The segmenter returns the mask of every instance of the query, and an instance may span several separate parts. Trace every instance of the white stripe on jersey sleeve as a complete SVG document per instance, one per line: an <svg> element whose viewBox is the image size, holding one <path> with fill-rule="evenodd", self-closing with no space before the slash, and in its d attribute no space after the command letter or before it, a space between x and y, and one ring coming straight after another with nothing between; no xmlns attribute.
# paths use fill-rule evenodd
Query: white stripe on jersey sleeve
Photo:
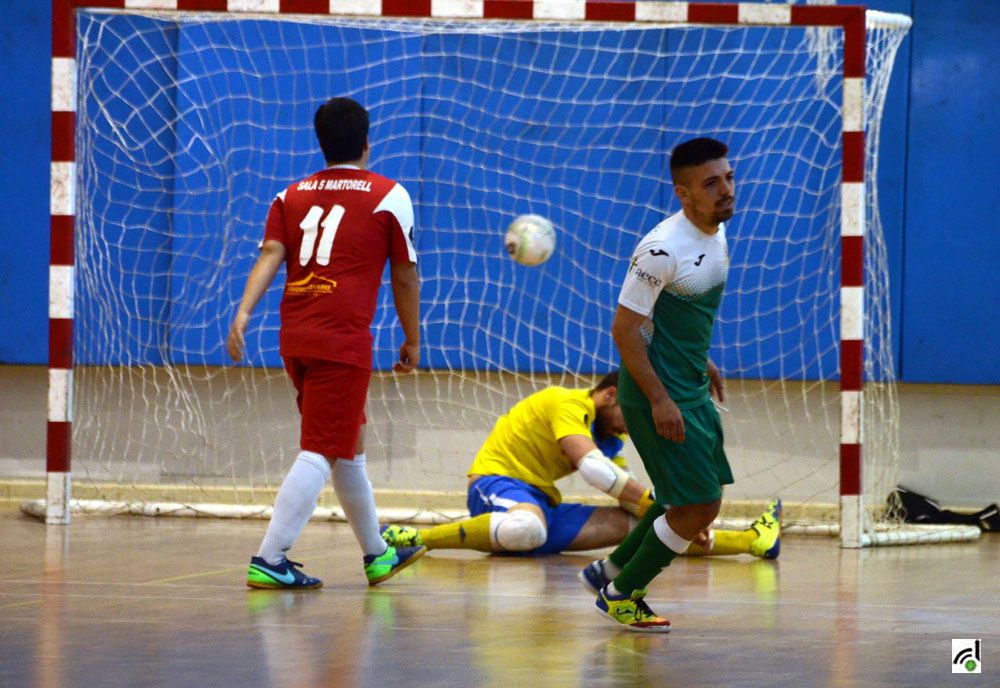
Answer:
<svg viewBox="0 0 1000 688"><path fill-rule="evenodd" d="M280 191L276 196L276 200L281 200L284 204L287 189ZM264 243L263 237L259 242L257 247L260 252L263 249Z"/></svg>
<svg viewBox="0 0 1000 688"><path fill-rule="evenodd" d="M663 244L642 242L639 246L631 262L619 296L619 304L641 315L649 317L664 285L672 281L676 272L676 259L672 251L668 251Z"/></svg>
<svg viewBox="0 0 1000 688"><path fill-rule="evenodd" d="M412 242L412 234L414 223L414 212L411 199L405 188L397 182L374 210L373 214L383 211L390 212L396 219L403 233L407 248L410 262L417 262L416 252Z"/></svg>

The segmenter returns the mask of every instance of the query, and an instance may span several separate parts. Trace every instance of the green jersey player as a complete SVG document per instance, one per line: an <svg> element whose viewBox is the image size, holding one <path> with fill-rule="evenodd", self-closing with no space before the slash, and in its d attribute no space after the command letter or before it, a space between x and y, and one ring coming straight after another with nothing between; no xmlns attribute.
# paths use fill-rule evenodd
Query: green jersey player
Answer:
<svg viewBox="0 0 1000 688"><path fill-rule="evenodd" d="M721 506L722 486L734 482L724 450L721 421L709 394L714 393L722 402L725 390L719 370L708 357L713 325L724 288L729 264L724 223L734 214L734 177L725 143L710 138L695 138L673 148L670 161L671 176L682 210L663 221L641 239L632 257L620 295L612 332L621 356L619 399L628 431L652 481L658 506L651 507L628 537L605 559L592 563L581 575L605 583L598 592L596 606L608 617L633 631L668 632L671 623L652 612L643 600L646 586L716 518ZM654 332L647 348L642 326L651 319ZM776 525L781 502L775 502L772 517Z"/></svg>

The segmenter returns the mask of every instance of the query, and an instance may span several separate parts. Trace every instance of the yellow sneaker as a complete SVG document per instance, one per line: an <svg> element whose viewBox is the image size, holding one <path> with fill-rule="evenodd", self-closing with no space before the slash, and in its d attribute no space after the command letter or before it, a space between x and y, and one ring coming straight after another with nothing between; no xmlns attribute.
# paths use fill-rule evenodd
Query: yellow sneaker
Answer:
<svg viewBox="0 0 1000 688"><path fill-rule="evenodd" d="M646 590L634 590L630 596L624 595L616 596L610 595L606 586L598 594L595 604L601 614L622 625L629 631L651 633L662 633L669 632L671 625L670 621L655 614L644 601Z"/></svg>
<svg viewBox="0 0 1000 688"><path fill-rule="evenodd" d="M757 538L750 544L750 552L755 556L767 559L777 559L780 553L780 540L782 505L781 499L772 499L769 503L766 511L750 526L757 534Z"/></svg>
<svg viewBox="0 0 1000 688"><path fill-rule="evenodd" d="M413 527L397 525L385 525L380 527L380 534L385 542L389 545L395 547L418 547L424 545L418 531Z"/></svg>

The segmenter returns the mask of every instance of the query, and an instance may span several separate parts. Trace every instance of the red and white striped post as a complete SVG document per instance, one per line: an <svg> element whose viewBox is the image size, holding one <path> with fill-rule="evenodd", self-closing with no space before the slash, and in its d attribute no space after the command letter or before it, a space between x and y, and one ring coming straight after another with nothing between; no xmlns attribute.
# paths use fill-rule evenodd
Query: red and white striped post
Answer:
<svg viewBox="0 0 1000 688"><path fill-rule="evenodd" d="M76 173L75 152L76 74L73 4L67 0L53 0L51 123L52 137L50 175L50 259L49 282L49 375L47 445L47 481L46 524L68 524L70 519L70 468L71 446L74 295L74 229Z"/></svg>
<svg viewBox="0 0 1000 688"><path fill-rule="evenodd" d="M423 17L467 19L527 19L658 22L722 25L822 26L843 29L843 89L841 219L842 252L840 384L841 396L840 488L841 544L845 547L863 547L865 518L862 491L864 316L865 150L863 123L866 44L864 6L808 6L757 3L622 2L598 0L53 0L51 224L49 397L47 466L48 476L47 523L69 523L72 381L73 279L73 232L75 209L75 8L82 6L127 9L315 14L384 17Z"/></svg>
<svg viewBox="0 0 1000 688"><path fill-rule="evenodd" d="M840 470L841 547L858 548L865 546L866 514L863 497L863 402L865 315L864 239L866 224L864 101L866 57L865 12L863 8L850 7L844 25L844 69L842 119L841 254L840 375L841 417Z"/></svg>

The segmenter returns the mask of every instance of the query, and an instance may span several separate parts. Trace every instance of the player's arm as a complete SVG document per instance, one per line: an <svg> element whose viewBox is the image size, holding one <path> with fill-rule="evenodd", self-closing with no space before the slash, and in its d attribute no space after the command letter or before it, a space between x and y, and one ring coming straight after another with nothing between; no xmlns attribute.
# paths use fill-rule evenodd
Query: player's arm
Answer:
<svg viewBox="0 0 1000 688"><path fill-rule="evenodd" d="M557 440L561 449L588 484L618 500L623 507L635 513L641 505L646 507L650 501L649 491L628 475L625 471L604 455L591 438L584 435L568 435Z"/></svg>
<svg viewBox="0 0 1000 688"><path fill-rule="evenodd" d="M419 347L420 343L419 322L420 296L419 297L420 285L416 263L408 262L392 263L390 268L392 293L397 314L404 332L405 340L401 348L399 361L394 366L394 370L401 372L410 372L419 364L420 356Z"/></svg>
<svg viewBox="0 0 1000 688"><path fill-rule="evenodd" d="M414 244L414 211L411 198L404 187L397 182L376 209L376 213L385 212L390 234L389 250L391 286L395 308L406 339L400 349L399 360L394 365L394 371L409 373L419 364L420 357L419 308L419 276L417 270L417 255Z"/></svg>
<svg viewBox="0 0 1000 688"><path fill-rule="evenodd" d="M612 334L620 353L621 360L632 377L649 400L656 429L659 434L675 442L684 442L684 429L683 418L678 407L669 396L664 386L657 375L649 359L644 338L640 329L647 316L631 310L619 304L612 326Z"/></svg>
<svg viewBox="0 0 1000 688"><path fill-rule="evenodd" d="M683 418L679 409L670 397L655 371L647 353L646 341L641 328L650 315L664 285L671 280L676 268L676 263L670 252L662 247L655 249L641 246L633 259L623 285L612 327L612 336L618 348L622 362L651 404L652 417L658 434L675 442L683 442L685 434Z"/></svg>
<svg viewBox="0 0 1000 688"><path fill-rule="evenodd" d="M724 382L720 371L714 362L709 358L707 362L707 368L706 372L709 378L710 384L710 392L714 392L719 402L725 401L724 392Z"/></svg>
<svg viewBox="0 0 1000 688"><path fill-rule="evenodd" d="M286 252L284 244L275 240L266 240L263 245L259 256L249 275L239 307L230 327L227 342L227 351L234 362L238 362L243 356L245 348L244 332L251 315L260 299L269 287L285 258Z"/></svg>

